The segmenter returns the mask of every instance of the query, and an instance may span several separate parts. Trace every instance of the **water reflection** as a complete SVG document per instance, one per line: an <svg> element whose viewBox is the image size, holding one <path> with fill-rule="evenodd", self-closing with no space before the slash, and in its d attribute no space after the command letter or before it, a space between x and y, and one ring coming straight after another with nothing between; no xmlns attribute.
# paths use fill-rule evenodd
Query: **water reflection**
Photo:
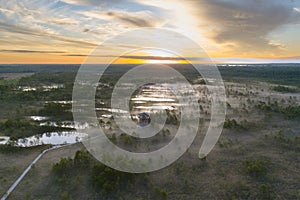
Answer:
<svg viewBox="0 0 300 200"><path fill-rule="evenodd" d="M81 123L69 121L56 122L52 121L46 121L48 122L44 122L40 123L40 126L51 126L65 128L69 128L78 129L76 130L80 129L83 130L81 129L86 129L90 127L90 126L87 122L83 123Z"/></svg>
<svg viewBox="0 0 300 200"><path fill-rule="evenodd" d="M0 144L5 144L9 141L9 137L5 136L0 136Z"/></svg>
<svg viewBox="0 0 300 200"><path fill-rule="evenodd" d="M41 145L46 144L56 145L67 144L73 144L79 142L81 142L86 136L87 138L87 134L83 133L75 132L48 132L50 133L46 133L25 138L19 139L16 141L10 141L8 137L7 136L5 141L0 142L0 144L6 144L10 143L14 145L14 146L25 147L29 147Z"/></svg>

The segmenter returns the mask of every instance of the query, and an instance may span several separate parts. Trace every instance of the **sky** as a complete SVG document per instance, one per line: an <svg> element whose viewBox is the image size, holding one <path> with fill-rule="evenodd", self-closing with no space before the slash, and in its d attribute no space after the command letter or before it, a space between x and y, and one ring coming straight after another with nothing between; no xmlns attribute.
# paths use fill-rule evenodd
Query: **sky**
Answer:
<svg viewBox="0 0 300 200"><path fill-rule="evenodd" d="M165 28L179 33L193 40L204 49L212 60L219 63L266 63L270 62L291 63L300 63L300 0L36 0L0 0L0 63L82 63L91 52L100 44L110 38L131 30L142 28ZM138 51L133 54L129 54L119 59L118 63L138 63L142 62L151 63L159 61L180 62L172 55L168 55L162 52L146 51ZM106 57L116 56L125 49L129 51L144 47L134 45L135 41L131 41L133 46L122 46L122 40L117 47L107 49L101 54L102 62L106 62ZM193 52L186 52L185 57L193 57ZM173 42L171 37L167 41L162 39L161 42ZM178 42L177 46L184 48L182 43Z"/></svg>

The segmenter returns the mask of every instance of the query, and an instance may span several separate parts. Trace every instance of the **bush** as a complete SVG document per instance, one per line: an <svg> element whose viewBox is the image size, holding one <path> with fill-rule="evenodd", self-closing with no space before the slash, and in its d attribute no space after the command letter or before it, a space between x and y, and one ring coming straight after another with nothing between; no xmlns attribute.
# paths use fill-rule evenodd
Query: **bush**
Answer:
<svg viewBox="0 0 300 200"><path fill-rule="evenodd" d="M76 167L77 168L82 168L86 169L90 167L91 160L90 156L87 151L77 151L74 158L74 164Z"/></svg>
<svg viewBox="0 0 300 200"><path fill-rule="evenodd" d="M93 168L90 175L90 177L91 183L95 190L100 190L102 195L115 194L120 190L129 188L134 182L135 178L135 175L130 173L121 172L105 166L101 164L95 164Z"/></svg>
<svg viewBox="0 0 300 200"><path fill-rule="evenodd" d="M234 142L230 139L226 140L228 141L225 141L221 142L223 141L218 141L219 147L222 148L228 148L234 145Z"/></svg>
<svg viewBox="0 0 300 200"><path fill-rule="evenodd" d="M156 199L160 199L164 200L167 199L168 195L166 189L160 189L156 187L154 189L154 194L155 192Z"/></svg>
<svg viewBox="0 0 300 200"><path fill-rule="evenodd" d="M257 176L264 175L266 173L266 169L263 162L262 162L258 160L254 161L250 161L246 160L245 162L244 160L244 168L247 173L253 176Z"/></svg>
<svg viewBox="0 0 300 200"><path fill-rule="evenodd" d="M69 194L67 191L63 192L61 195L61 199L64 200L72 200L73 199Z"/></svg>
<svg viewBox="0 0 300 200"><path fill-rule="evenodd" d="M121 196L123 191L127 190L131 190L134 183L136 183L136 177L140 177L143 179L139 180L146 186L150 183L148 177L140 176L130 173L121 172L113 169L102 164L96 161L87 151L81 150L82 151L77 151L73 159L69 158L63 158L57 163L53 165L52 170L56 178L54 179L61 189L66 189L69 193L73 188L75 191L79 184L86 181L97 193L100 191L101 199L104 197L106 199L116 199L113 197ZM66 198L71 196L64 194ZM80 176L78 175L80 172ZM86 177L87 179L83 178Z"/></svg>
<svg viewBox="0 0 300 200"><path fill-rule="evenodd" d="M270 112L274 112L283 114L285 116L290 119L299 118L300 118L300 106L292 106L290 105L286 107L279 106L277 102L273 103L275 104L269 103L260 102L256 107L261 110L268 113Z"/></svg>
<svg viewBox="0 0 300 200"><path fill-rule="evenodd" d="M224 123L224 128L230 129L241 128L241 127L237 122L235 119L229 120L231 119L226 119Z"/></svg>
<svg viewBox="0 0 300 200"><path fill-rule="evenodd" d="M281 109L281 112L289 118L300 118L300 106L288 106L286 107Z"/></svg>
<svg viewBox="0 0 300 200"><path fill-rule="evenodd" d="M285 93L283 92L292 93L296 93L297 91L297 89L289 87L287 87L279 85L280 86L276 86L272 88L274 91L280 92Z"/></svg>
<svg viewBox="0 0 300 200"><path fill-rule="evenodd" d="M270 199L270 195L269 190L267 185L263 184L261 184L258 189L259 189L259 195L258 195L260 199Z"/></svg>
<svg viewBox="0 0 300 200"><path fill-rule="evenodd" d="M224 195L221 199L226 199L230 200L237 199L251 199L250 197L251 195L250 189L251 191L251 189L246 183L239 181L236 182L228 183L224 185L224 191L225 189Z"/></svg>
<svg viewBox="0 0 300 200"><path fill-rule="evenodd" d="M52 168L53 172L59 175L63 175L68 173L72 168L73 170L73 160L70 158L62 158L59 163L55 163Z"/></svg>

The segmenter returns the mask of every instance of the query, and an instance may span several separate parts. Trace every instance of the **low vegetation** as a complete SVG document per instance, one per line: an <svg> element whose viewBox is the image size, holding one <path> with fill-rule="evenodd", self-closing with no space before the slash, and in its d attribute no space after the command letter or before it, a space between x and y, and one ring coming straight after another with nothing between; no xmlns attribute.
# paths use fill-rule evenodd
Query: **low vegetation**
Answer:
<svg viewBox="0 0 300 200"><path fill-rule="evenodd" d="M164 189L159 189L153 186L152 185L149 179L148 174L136 174L121 172L113 169L102 164L97 161L85 150L80 150L82 151L77 151L73 159L71 158L62 158L59 162L54 164L52 168L52 172L54 176L54 180L57 185L61 190L61 195L68 196L64 194L68 194L71 198L78 185L87 184L90 188L90 198L112 199L116 199L121 196L125 196L129 193L134 192L136 187L151 191L152 198L159 199L167 199L167 191ZM79 173L82 176L78 176Z"/></svg>
<svg viewBox="0 0 300 200"><path fill-rule="evenodd" d="M295 88L283 86L279 85L280 86L276 86L272 88L274 91L285 93L295 93L299 91Z"/></svg>
<svg viewBox="0 0 300 200"><path fill-rule="evenodd" d="M282 114L288 118L291 119L299 119L300 117L300 105L296 105L280 106L278 102L277 101L273 103L268 102L268 103L263 102L259 102L258 106L256 107L263 111L268 113L272 113L273 112Z"/></svg>
<svg viewBox="0 0 300 200"><path fill-rule="evenodd" d="M49 116L53 118L53 119L60 120L64 119L65 120L71 120L73 119L72 115L71 108L72 105L69 103L63 104L59 103L49 102L50 103L46 103L42 109L38 112L39 115L44 116Z"/></svg>
<svg viewBox="0 0 300 200"><path fill-rule="evenodd" d="M243 164L244 164L244 168L247 173L252 176L258 177L266 174L267 170L265 166L264 162L263 162L259 160L253 160L255 161L249 160L245 160Z"/></svg>
<svg viewBox="0 0 300 200"><path fill-rule="evenodd" d="M202 140L197 138L191 147L181 158L171 165L158 171L144 174L131 174L117 171L98 162L85 150L76 151L83 146L72 149L73 145L66 148L49 152L38 162L12 194L11 199L136 199L140 200L153 199L161 200L172 199L300 199L299 180L300 127L298 121L300 117L299 95L297 91L300 85L300 73L299 66L251 66L239 67L227 66L219 68L227 85L230 81L231 86L227 87L228 99L227 107L228 111L223 132L218 143L211 153L203 159L199 159L198 155ZM73 81L79 66L74 65L62 66L34 66L17 66L13 68L0 67L0 72L7 72L30 73L34 75L12 79L0 79L0 102L2 106L0 113L0 136L10 136L12 141L22 138L47 132L67 131L72 129L51 126L51 122L58 124L68 123L72 119L71 106ZM180 122L180 115L167 109L167 129L163 129L155 136L142 141L122 133L116 130L116 124L113 118L103 118L101 112L97 112L101 126L105 127L105 132L110 140L121 148L135 152L139 151L156 150L172 140ZM0 169L0 187L3 192L8 188L25 167L18 166L32 148L23 148L10 145L0 145L1 164ZM126 66L122 68L109 69L105 73L97 89L95 105L100 108L108 108L110 104L109 100L114 84L124 72L133 66ZM203 136L207 128L210 117L209 101L200 100L201 111L205 114L201 118L199 137ZM187 79L191 82L205 86L204 80L195 73L181 66L174 66L179 71L187 74ZM43 86L58 84L64 86L50 91L43 91ZM46 116L50 118L39 122L28 119L33 115ZM35 154L29 160L36 156L41 150L51 147L45 145L37 147ZM37 89L30 91L23 90L19 88L30 87ZM274 98L268 96L269 92L278 95ZM268 82L280 85L274 88ZM15 174L12 178L5 174ZM204 100L207 94L203 92ZM45 126L39 126L42 121ZM105 114L111 114L107 110Z"/></svg>
<svg viewBox="0 0 300 200"><path fill-rule="evenodd" d="M0 123L0 125L1 133L7 136L10 136L11 140L16 140L20 138L23 138L35 135L43 134L44 133L51 132L70 131L75 129L69 128L58 127L50 126L41 126L37 123L25 120L17 119L9 119L4 122Z"/></svg>

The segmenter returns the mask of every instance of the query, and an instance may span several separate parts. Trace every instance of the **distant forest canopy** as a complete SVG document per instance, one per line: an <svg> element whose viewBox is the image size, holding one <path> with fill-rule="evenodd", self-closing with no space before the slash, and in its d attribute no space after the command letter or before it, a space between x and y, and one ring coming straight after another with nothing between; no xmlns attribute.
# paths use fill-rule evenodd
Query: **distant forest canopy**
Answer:
<svg viewBox="0 0 300 200"><path fill-rule="evenodd" d="M266 81L277 84L286 85L290 85L300 87L300 63L298 64L222 64L218 65L221 74L224 79L233 79L236 77L254 80L262 81ZM1 64L0 67L0 73L35 73L41 75L47 73L70 73L60 77L66 78L68 76L68 81L72 81L69 79L74 79L78 70L80 66L79 64L53 64L13 65L5 65ZM136 65L131 65L127 64L125 65L111 65L105 72L106 76L112 73L115 75L119 74L120 75L127 71ZM190 65L179 64L169 65L185 75L194 74L195 70ZM54 81L58 82L57 78L56 80L47 80L50 82ZM39 79L45 80L45 75ZM35 77L39 80L38 76ZM62 79L60 82L64 82ZM102 65L103 67L106 65Z"/></svg>

